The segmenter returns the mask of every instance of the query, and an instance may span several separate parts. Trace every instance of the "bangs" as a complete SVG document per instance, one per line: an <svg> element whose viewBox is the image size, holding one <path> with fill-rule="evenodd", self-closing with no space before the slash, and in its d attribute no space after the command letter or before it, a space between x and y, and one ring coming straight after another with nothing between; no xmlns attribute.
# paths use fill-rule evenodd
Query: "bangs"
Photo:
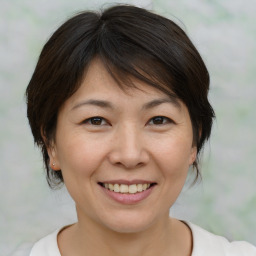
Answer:
<svg viewBox="0 0 256 256"><path fill-rule="evenodd" d="M126 90L131 87L134 88L139 89L134 82L136 80L140 81L147 85L157 89L174 99L178 98L177 94L174 92L172 84L175 82L172 77L171 72L167 70L165 65L160 60L141 45L125 35L120 34L120 30L117 36L114 30L112 34L109 30L105 33L100 33L98 41L96 58L98 57L108 72L117 83L121 89Z"/></svg>

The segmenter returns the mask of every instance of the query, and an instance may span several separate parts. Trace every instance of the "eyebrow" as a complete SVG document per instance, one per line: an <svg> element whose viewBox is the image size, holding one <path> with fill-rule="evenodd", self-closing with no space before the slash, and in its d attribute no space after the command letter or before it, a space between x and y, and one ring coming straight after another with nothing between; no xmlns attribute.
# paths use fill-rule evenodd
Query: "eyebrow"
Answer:
<svg viewBox="0 0 256 256"><path fill-rule="evenodd" d="M177 98L171 97L173 98L166 98L156 99L149 102L143 105L142 109L144 110L151 109L164 103L169 103L173 105L179 109L181 108L181 105Z"/></svg>
<svg viewBox="0 0 256 256"><path fill-rule="evenodd" d="M97 107L105 108L114 109L113 105L108 101L102 100L92 99L88 99L90 100L83 101L75 105L72 109L73 110L86 105L90 105L99 106Z"/></svg>
<svg viewBox="0 0 256 256"><path fill-rule="evenodd" d="M170 103L179 109L181 108L180 102L175 98L161 98L159 99L155 99L151 101L146 103L142 106L142 110L146 110L151 109L160 105L164 103ZM72 110L79 108L83 106L90 105L97 106L101 108L115 109L111 102L105 100L91 99L90 99L85 101L80 102L73 107Z"/></svg>

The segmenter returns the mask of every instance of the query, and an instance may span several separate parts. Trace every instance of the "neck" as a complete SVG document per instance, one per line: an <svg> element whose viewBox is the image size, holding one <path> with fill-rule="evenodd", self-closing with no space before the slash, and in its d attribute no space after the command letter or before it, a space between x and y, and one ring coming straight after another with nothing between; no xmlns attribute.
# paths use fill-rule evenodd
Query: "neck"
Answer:
<svg viewBox="0 0 256 256"><path fill-rule="evenodd" d="M127 256L156 256L160 251L162 256L172 255L179 256L179 255L186 256L191 255L191 238L189 245L184 230L185 225L174 219L169 218L168 213L166 216L162 216L161 220L158 221L145 230L134 233L120 233L103 227L97 223L83 219L78 216L78 223L69 228L69 232L63 233L62 240L60 235L58 240L59 242L59 247L62 248L61 255L75 255L77 256L84 255L97 256L95 255L112 256L120 256L125 254ZM185 243L188 247L184 247Z"/></svg>

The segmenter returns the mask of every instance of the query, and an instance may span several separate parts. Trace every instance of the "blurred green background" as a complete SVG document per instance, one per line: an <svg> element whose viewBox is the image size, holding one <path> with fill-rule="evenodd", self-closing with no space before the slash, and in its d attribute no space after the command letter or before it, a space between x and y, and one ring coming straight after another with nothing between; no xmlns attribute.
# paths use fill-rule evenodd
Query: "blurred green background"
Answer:
<svg viewBox="0 0 256 256"><path fill-rule="evenodd" d="M210 100L216 112L217 117L210 142L206 147L202 160L202 182L191 187L187 185L170 213L177 218L189 220L217 234L222 235L231 240L246 240L256 245L256 172L255 168L256 142L256 26L255 18L256 4L254 0L150 0L139 1L118 1L118 3L130 3L153 10L176 21L188 34L200 52L208 67L211 77L211 85ZM19 255L12 252L18 248L25 251L37 240L62 225L76 221L74 205L65 190L51 191L46 182L40 154L33 144L33 140L27 122L24 92L32 73L42 46L53 32L65 19L82 10L104 8L115 2L111 1L65 0L48 1L44 0L15 0L9 1L1 0L0 17L0 171L0 255Z"/></svg>

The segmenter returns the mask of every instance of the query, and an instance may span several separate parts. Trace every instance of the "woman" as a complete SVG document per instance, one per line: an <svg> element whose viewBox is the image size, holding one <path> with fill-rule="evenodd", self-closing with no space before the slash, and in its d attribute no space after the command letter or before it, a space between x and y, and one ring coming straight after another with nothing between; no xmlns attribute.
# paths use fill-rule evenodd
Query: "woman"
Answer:
<svg viewBox="0 0 256 256"><path fill-rule="evenodd" d="M230 243L224 238L213 235L192 224L169 217L169 210L182 190L190 166L194 167L196 178L200 176L198 165L198 156L205 142L210 136L214 112L207 98L209 87L209 74L199 54L183 30L170 20L137 7L129 6L115 6L99 14L91 12L83 12L68 20L56 31L43 48L37 65L26 92L28 108L28 117L35 141L42 150L49 186L54 187L64 183L76 204L78 222L60 229L37 242L32 249L30 256L101 255L173 255L177 256L222 255L256 255L256 248L245 242Z"/></svg>

